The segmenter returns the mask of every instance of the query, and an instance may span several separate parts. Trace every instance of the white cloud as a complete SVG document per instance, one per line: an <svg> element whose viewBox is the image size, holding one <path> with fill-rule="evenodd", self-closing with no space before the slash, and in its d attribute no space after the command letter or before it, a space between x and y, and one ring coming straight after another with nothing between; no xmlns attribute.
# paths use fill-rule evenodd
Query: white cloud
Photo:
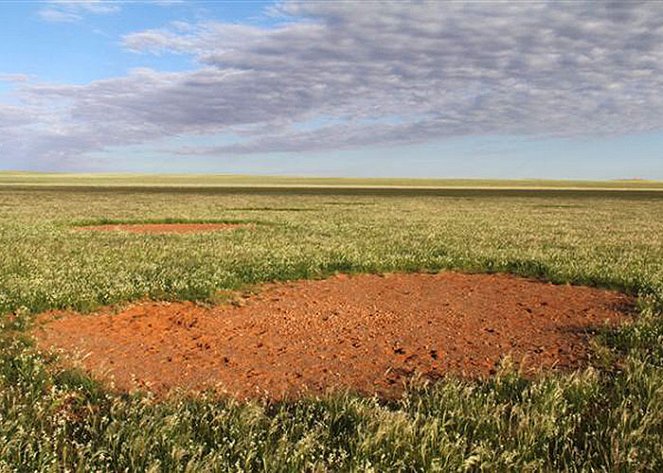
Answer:
<svg viewBox="0 0 663 473"><path fill-rule="evenodd" d="M101 0L49 0L44 7L38 10L37 14L42 20L50 22L76 22L83 19L85 14L94 14L99 15L115 13L120 11L120 6L118 2L105 1Z"/></svg>
<svg viewBox="0 0 663 473"><path fill-rule="evenodd" d="M6 129L18 127L25 125L31 124L33 120L38 117L33 116L30 112L22 108L14 106L0 104L0 129L4 130Z"/></svg>
<svg viewBox="0 0 663 473"><path fill-rule="evenodd" d="M155 5L162 6L181 5L186 4L186 0L148 0L149 2L150 3Z"/></svg>
<svg viewBox="0 0 663 473"><path fill-rule="evenodd" d="M234 133L244 138L240 144L185 151L199 153L239 153L333 149L367 145L421 142L448 136L510 134L534 136L613 135L663 129L663 5L659 3L535 2L506 3L412 2L286 2L279 7L285 23L267 28L223 23L175 24L167 28L136 33L123 38L127 49L148 54L170 52L195 56L201 65L197 70L173 74L141 69L126 76L79 86L34 85L24 88L24 100L48 117L38 144L41 153L79 153L112 145L132 144L171 135ZM320 118L330 119L325 127L306 127Z"/></svg>
<svg viewBox="0 0 663 473"><path fill-rule="evenodd" d="M26 82L30 80L30 76L25 74L7 73L0 73L0 81L6 82L17 83Z"/></svg>

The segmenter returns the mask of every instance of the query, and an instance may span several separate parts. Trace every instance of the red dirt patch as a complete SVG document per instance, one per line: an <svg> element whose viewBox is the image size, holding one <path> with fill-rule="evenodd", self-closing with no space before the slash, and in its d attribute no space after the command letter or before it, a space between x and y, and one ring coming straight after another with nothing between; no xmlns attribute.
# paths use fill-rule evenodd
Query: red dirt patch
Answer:
<svg viewBox="0 0 663 473"><path fill-rule="evenodd" d="M187 233L210 232L210 231L227 230L245 226L244 224L222 223L163 223L159 224L112 224L92 226L86 226L76 227L76 231L99 231L103 232L114 231L122 231L132 233L146 233L151 234L174 233L180 234Z"/></svg>
<svg viewBox="0 0 663 473"><path fill-rule="evenodd" d="M544 368L577 368L589 355L587 341L592 328L626 321L634 299L616 292L568 285L555 285L504 275L471 275L448 272L436 274L406 274L338 276L329 279L265 285L257 295L244 296L234 304L206 308L192 303L141 303L113 315L107 311L96 316L50 312L36 333L41 349L57 348L83 355L82 366L103 379L112 379L119 389L147 388L161 394L175 387L196 390L210 388L241 398L266 396L276 399L306 393L318 394L338 387L387 396L400 393L404 380L417 373L433 380L447 373L473 377L491 375L499 361L507 355L529 372Z"/></svg>

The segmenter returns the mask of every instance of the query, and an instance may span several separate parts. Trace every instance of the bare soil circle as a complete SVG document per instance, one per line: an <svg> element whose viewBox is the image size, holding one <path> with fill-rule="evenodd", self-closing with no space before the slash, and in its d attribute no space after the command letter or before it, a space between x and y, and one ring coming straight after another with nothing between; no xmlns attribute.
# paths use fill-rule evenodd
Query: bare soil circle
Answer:
<svg viewBox="0 0 663 473"><path fill-rule="evenodd" d="M168 233L173 234L180 234L208 232L233 229L247 226L246 224L224 223L145 223L143 224L111 224L75 227L75 230L80 231L113 232L124 232L144 234L163 234Z"/></svg>
<svg viewBox="0 0 663 473"><path fill-rule="evenodd" d="M507 355L528 374L544 369L574 369L586 362L590 353L588 341L595 329L629 321L635 299L617 292L585 287L552 284L500 274L485 275L444 272L436 274L339 275L323 280L308 280L263 285L256 294L245 294L230 304L207 307L190 303L138 303L114 314L110 308L93 315L59 312L43 314L34 335L41 350L61 350L70 361L76 359L90 373L122 390L147 389L162 395L174 388L197 391L209 389L241 399L260 397L275 399L321 394L338 388L389 397L400 394L406 380L416 374L433 380L450 373L465 377L491 376L500 362Z"/></svg>

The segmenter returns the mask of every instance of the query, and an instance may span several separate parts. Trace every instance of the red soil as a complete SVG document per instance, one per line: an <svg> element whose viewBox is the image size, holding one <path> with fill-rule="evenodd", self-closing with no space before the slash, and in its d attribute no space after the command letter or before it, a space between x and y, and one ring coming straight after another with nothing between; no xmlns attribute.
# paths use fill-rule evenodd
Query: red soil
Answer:
<svg viewBox="0 0 663 473"><path fill-rule="evenodd" d="M85 226L77 227L76 230L81 231L100 231L104 232L111 231L121 231L133 233L147 233L151 234L172 233L182 234L183 233L194 233L233 229L246 225L241 224L221 223L185 223L167 224L114 224L91 226Z"/></svg>
<svg viewBox="0 0 663 473"><path fill-rule="evenodd" d="M390 396L400 393L404 381L416 373L432 380L448 373L471 377L491 375L502 358L508 355L528 373L545 368L573 369L587 360L589 353L587 342L593 329L626 321L634 299L616 292L568 285L556 285L504 275L471 275L448 272L436 274L406 274L338 276L329 279L265 285L257 295L244 295L231 304L206 308L192 303L141 303L115 314L108 311L93 316L68 313L47 313L36 335L41 349L61 349L69 353L78 353L83 367L103 379L112 380L118 389L146 388L161 394L175 387L194 390L209 388L241 398L265 396L276 399L308 393L316 394L337 388L348 388L360 392Z"/></svg>

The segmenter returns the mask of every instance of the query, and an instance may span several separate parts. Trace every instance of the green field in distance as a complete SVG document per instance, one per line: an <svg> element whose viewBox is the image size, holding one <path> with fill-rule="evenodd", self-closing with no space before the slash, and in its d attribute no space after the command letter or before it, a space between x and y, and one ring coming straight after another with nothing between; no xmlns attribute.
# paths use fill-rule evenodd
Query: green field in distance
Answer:
<svg viewBox="0 0 663 473"><path fill-rule="evenodd" d="M170 186L195 187L235 186L264 187L403 187L458 188L573 189L622 189L663 190L663 182L634 179L595 181L569 180L509 179L426 179L404 178L353 178L266 176L219 174L176 174L86 173L58 173L12 172L0 172L0 185L27 186L47 185L54 186L112 186L129 187L133 186L164 187Z"/></svg>

